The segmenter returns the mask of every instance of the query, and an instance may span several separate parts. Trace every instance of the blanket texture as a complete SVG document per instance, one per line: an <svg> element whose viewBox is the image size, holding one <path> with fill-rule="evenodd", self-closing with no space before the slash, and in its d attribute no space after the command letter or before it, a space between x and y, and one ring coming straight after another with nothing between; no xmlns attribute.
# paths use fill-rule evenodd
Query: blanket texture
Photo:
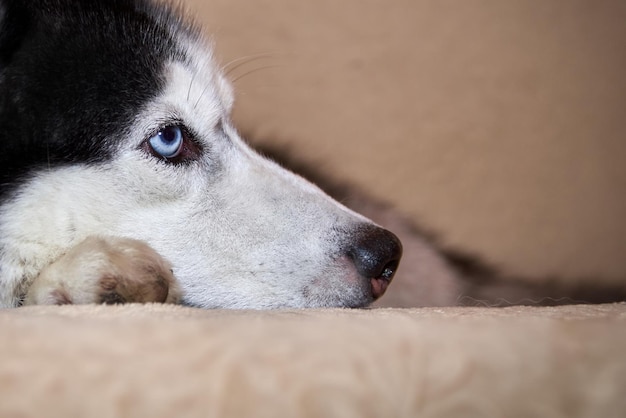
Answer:
<svg viewBox="0 0 626 418"><path fill-rule="evenodd" d="M536 308L451 308L272 311L208 311L169 305L74 306L32 307L0 311L0 417L206 417L229 416L289 417L549 417L621 417L626 409L626 304Z"/></svg>

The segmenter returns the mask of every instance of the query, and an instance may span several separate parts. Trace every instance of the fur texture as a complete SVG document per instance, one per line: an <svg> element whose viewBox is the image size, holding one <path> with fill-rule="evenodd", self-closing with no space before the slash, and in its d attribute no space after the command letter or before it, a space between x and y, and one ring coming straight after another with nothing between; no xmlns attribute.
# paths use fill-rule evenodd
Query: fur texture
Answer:
<svg viewBox="0 0 626 418"><path fill-rule="evenodd" d="M333 200L315 186L252 151L238 135L229 118L233 100L230 87L213 61L209 44L195 27L184 22L167 6L140 0L40 0L18 1L2 0L0 30L0 163L2 181L0 215L0 306L18 306L41 271L92 236L124 237L145 242L171 264L185 304L204 307L258 308L367 305L383 294L400 260L401 244L395 236ZM66 284L65 288L82 289L82 283Z"/></svg>

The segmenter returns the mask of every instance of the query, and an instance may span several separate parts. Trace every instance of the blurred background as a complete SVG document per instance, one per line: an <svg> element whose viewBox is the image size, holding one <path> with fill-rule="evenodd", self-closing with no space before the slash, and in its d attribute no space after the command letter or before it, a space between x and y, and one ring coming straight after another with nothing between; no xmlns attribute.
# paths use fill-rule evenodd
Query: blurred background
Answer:
<svg viewBox="0 0 626 418"><path fill-rule="evenodd" d="M215 40L216 58L220 64L228 64L236 92L235 120L240 130L257 139L273 141L336 178L347 181L388 202L439 237L444 245L476 253L504 270L532 278L558 276L613 281L626 279L626 2L619 0L448 0L434 1L412 0L184 0L185 5Z"/></svg>

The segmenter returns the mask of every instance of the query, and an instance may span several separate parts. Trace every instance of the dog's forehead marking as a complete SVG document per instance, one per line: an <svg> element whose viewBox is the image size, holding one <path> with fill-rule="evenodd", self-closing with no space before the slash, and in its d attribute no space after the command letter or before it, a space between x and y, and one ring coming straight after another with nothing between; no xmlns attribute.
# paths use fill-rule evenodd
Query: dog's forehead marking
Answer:
<svg viewBox="0 0 626 418"><path fill-rule="evenodd" d="M229 112L228 102L225 103L224 93L220 89L220 81L219 76L209 69L204 71L190 68L179 62L173 61L166 66L166 84L161 98L170 105L176 107L178 112L184 112L183 117L187 116L188 122L197 124L206 129L215 124L219 118L224 116Z"/></svg>
<svg viewBox="0 0 626 418"><path fill-rule="evenodd" d="M187 71L187 77L190 77L187 92L187 98L193 100L194 92L196 100L194 103L197 106L200 100L204 98L207 88L210 88L214 96L213 99L218 99L226 111L230 111L233 103L233 89L222 73L213 56L213 44L203 37L196 37L191 39L188 38L181 41L181 49L185 50L186 59L184 64L180 63L183 70ZM181 73L172 74L173 77L184 77ZM172 78L170 82L178 82L177 78Z"/></svg>
<svg viewBox="0 0 626 418"><path fill-rule="evenodd" d="M179 40L179 48L185 52L182 57L170 60L162 66L162 78L164 82L161 92L145 106L145 111L139 115L136 126L142 126L140 134L144 136L168 123L182 123L195 132L199 134L197 140L203 142L209 133L215 130L216 126L228 120L234 100L233 89L214 61L211 43L203 36L183 37Z"/></svg>
<svg viewBox="0 0 626 418"><path fill-rule="evenodd" d="M199 72L180 61L170 61L163 66L164 85L160 93L144 105L142 110L136 115L135 120L131 127L132 143L120 144L121 148L134 147L165 126L182 124L190 131L194 133L195 140L206 145L212 141L212 134L220 130L222 125L228 123L230 111L229 103L231 99L228 87L222 77L209 69L205 71Z"/></svg>

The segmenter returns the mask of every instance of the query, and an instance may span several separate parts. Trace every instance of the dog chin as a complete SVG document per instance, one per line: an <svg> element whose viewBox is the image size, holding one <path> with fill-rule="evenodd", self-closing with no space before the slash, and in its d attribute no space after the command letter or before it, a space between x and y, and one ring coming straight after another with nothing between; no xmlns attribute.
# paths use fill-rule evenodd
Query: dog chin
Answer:
<svg viewBox="0 0 626 418"><path fill-rule="evenodd" d="M202 300L198 300L196 294L183 295L179 303L185 306L206 309L249 309L254 310L277 309L329 308L363 308L368 306L373 303L375 299L371 295L371 291L363 286L355 286L350 289L345 288L341 291L337 290L330 293L324 294L317 288L314 294L310 292L308 287L303 290L299 298L281 299L264 299L253 296L246 298L237 297L232 299L232 303L227 302L223 299L216 303L212 301Z"/></svg>

